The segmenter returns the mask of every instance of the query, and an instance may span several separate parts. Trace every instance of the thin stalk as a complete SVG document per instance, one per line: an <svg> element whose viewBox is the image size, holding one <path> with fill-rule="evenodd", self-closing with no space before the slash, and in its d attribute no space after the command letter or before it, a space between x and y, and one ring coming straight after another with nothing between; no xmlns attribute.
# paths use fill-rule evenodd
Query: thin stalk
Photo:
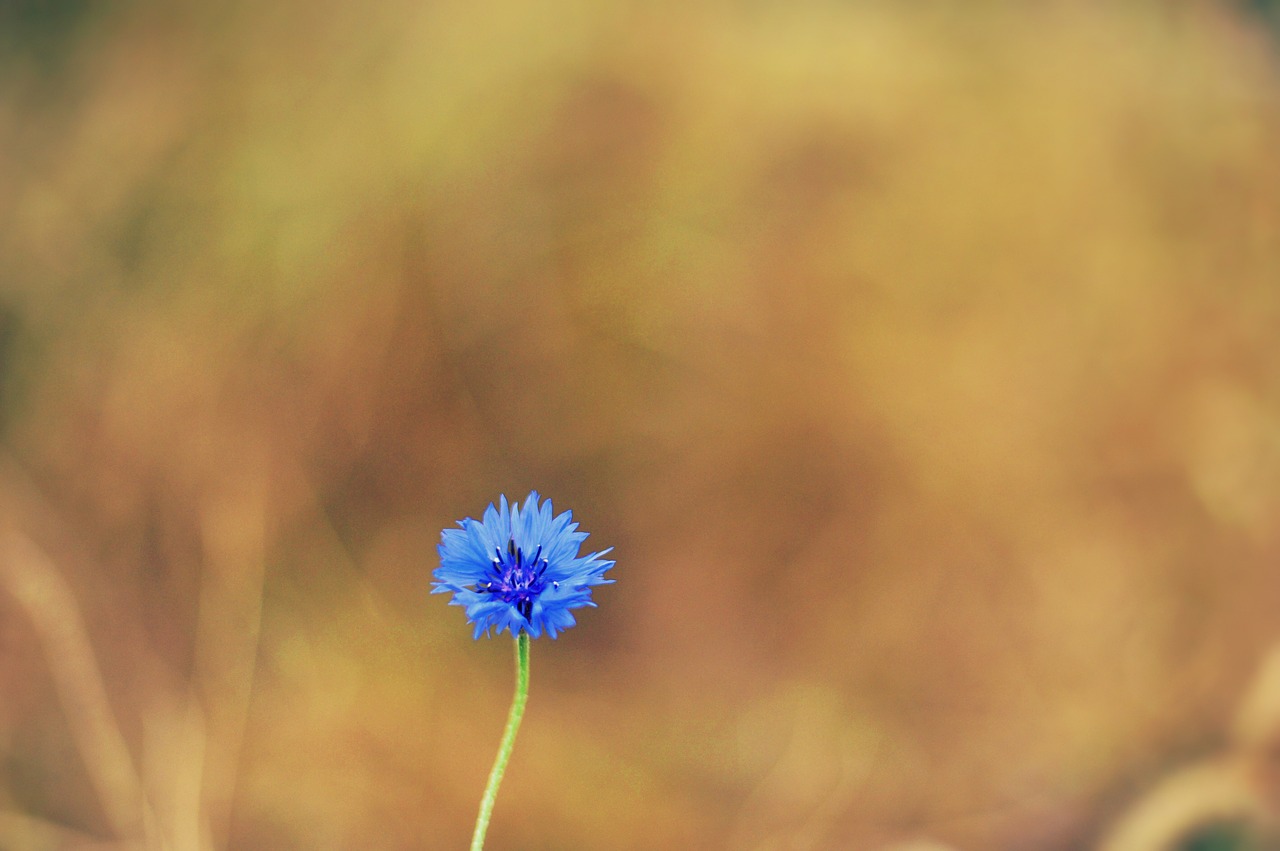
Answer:
<svg viewBox="0 0 1280 851"><path fill-rule="evenodd" d="M500 784L512 751L517 733L522 720L528 696L530 665L529 660L530 639L528 633L522 631L516 639L516 690L498 753L490 773L475 825L470 851L482 851L485 837Z"/></svg>

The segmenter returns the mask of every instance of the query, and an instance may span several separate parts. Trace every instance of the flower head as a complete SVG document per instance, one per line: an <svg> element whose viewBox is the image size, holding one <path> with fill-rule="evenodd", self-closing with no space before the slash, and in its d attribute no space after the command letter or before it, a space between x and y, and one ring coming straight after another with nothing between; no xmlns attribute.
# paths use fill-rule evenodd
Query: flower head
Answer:
<svg viewBox="0 0 1280 851"><path fill-rule="evenodd" d="M433 573L433 593L453 592L452 605L464 606L468 620L475 625L474 638L494 628L498 634L507 629L514 637L523 631L535 639L545 630L551 638L576 623L571 609L593 605L590 587L613 582L602 575L616 563L603 558L612 548L580 557L579 550L589 533L579 532L570 511L554 516L550 500L541 501L536 490L521 504L509 504L504 494L496 507L490 503L481 522L469 517L458 522L459 529L444 529L438 549L441 563Z"/></svg>

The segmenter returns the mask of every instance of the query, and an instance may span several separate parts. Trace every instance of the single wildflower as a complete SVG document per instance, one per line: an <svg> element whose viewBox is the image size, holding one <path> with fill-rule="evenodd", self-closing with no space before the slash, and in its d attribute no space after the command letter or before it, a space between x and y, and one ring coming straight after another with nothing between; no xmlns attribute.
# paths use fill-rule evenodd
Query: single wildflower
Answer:
<svg viewBox="0 0 1280 851"><path fill-rule="evenodd" d="M554 516L550 499L541 502L536 490L523 503L509 504L504 494L496 507L491 502L480 522L469 517L458 522L459 529L444 529L439 547L440 565L434 572L433 593L453 592L452 605L462 606L477 638L493 629L498 634L507 629L514 637L524 632L537 639L544 631L552 638L576 622L571 610L596 604L591 600L591 587L613 582L603 576L616 562L603 558L612 548L582 556L578 553L589 533L580 532L569 511Z"/></svg>
<svg viewBox="0 0 1280 851"><path fill-rule="evenodd" d="M516 689L503 736L483 795L472 838L471 851L481 851L501 781L514 746L528 697L530 642L545 631L551 638L576 623L571 610L592 605L591 587L613 582L603 576L616 562L603 558L612 548L582 556L579 549L589 534L580 532L569 511L555 516L550 500L542 501L535 490L522 504L509 505L505 496L487 508L481 522L468 517L458 523L459 529L444 529L439 547L440 565L434 572L433 593L453 592L452 605L464 606L467 619L474 624L474 636L507 630L516 640Z"/></svg>

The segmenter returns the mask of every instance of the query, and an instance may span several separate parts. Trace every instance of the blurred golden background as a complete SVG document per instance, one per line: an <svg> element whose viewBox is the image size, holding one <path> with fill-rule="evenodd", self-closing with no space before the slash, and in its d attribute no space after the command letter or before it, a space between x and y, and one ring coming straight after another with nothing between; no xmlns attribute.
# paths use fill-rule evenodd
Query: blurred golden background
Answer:
<svg viewBox="0 0 1280 851"><path fill-rule="evenodd" d="M560 640L534 642L531 703L489 834L492 849L1275 849L1280 744L1280 618L1280 56L1266 5L1189 2L408 3L13 0L0 18L0 849L451 849L465 846L512 692L511 641L472 641L462 613L427 593L441 527L537 487L614 553L616 581Z"/></svg>

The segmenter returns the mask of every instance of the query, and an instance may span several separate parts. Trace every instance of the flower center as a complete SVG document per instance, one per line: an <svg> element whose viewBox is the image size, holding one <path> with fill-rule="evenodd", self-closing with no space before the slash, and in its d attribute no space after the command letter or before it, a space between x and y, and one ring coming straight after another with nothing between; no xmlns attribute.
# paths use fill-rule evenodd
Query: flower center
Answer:
<svg viewBox="0 0 1280 851"><path fill-rule="evenodd" d="M541 594L545 586L543 578L548 566L548 560L542 557L542 549L540 545L530 559L511 539L508 544L506 553L495 547L496 558L492 560L489 578L476 584L475 591L496 595L506 603L514 606L526 621L531 619L533 601Z"/></svg>

